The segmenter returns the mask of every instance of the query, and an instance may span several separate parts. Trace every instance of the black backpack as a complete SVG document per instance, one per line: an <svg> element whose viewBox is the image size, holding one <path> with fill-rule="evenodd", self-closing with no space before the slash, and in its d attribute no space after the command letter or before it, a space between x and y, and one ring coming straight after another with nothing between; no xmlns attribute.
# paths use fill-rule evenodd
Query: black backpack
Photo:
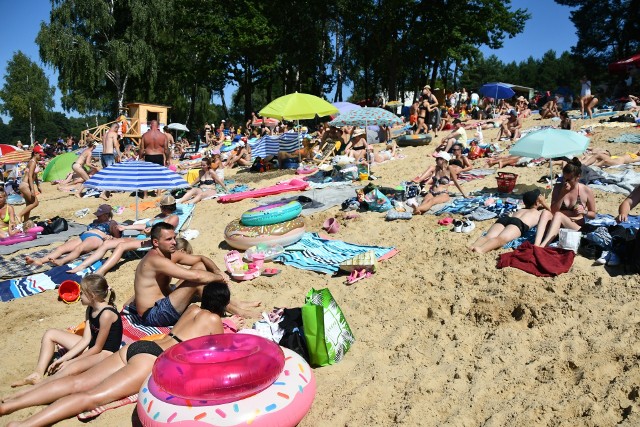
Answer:
<svg viewBox="0 0 640 427"><path fill-rule="evenodd" d="M65 219L58 216L42 222L39 222L36 224L43 227L42 235L55 234L68 230L68 223L66 219Z"/></svg>
<svg viewBox="0 0 640 427"><path fill-rule="evenodd" d="M626 267L628 272L633 273L640 273L640 233L637 229L627 228L617 225L610 228L609 231L612 237L612 249L615 254L618 255L622 263Z"/></svg>
<svg viewBox="0 0 640 427"><path fill-rule="evenodd" d="M283 309L283 319L278 325L285 331L278 345L291 349L304 358L308 363L310 360L305 337L301 312L301 308Z"/></svg>

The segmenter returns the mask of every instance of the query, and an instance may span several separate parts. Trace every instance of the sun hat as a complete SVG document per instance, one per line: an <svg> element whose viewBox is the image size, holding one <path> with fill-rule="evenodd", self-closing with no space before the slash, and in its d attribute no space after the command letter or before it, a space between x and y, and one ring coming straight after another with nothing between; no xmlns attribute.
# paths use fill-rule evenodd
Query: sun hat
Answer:
<svg viewBox="0 0 640 427"><path fill-rule="evenodd" d="M77 302L80 298L81 293L81 289L80 285L76 282L72 280L64 280L58 288L58 294L60 299L65 303L69 304Z"/></svg>
<svg viewBox="0 0 640 427"><path fill-rule="evenodd" d="M171 195L166 195L162 197L159 203L160 206L170 206L176 204L176 199Z"/></svg>
<svg viewBox="0 0 640 427"><path fill-rule="evenodd" d="M534 189L526 192L523 195L523 201L526 207L527 206L533 206L541 193L542 192L538 189Z"/></svg>
<svg viewBox="0 0 640 427"><path fill-rule="evenodd" d="M356 129L353 133L354 138L355 136L359 136L365 134L365 130L363 129Z"/></svg>
<svg viewBox="0 0 640 427"><path fill-rule="evenodd" d="M433 157L437 158L441 158L447 161L448 163L451 159L451 155L450 154L443 151L440 151Z"/></svg>
<svg viewBox="0 0 640 427"><path fill-rule="evenodd" d="M103 215L104 214L110 213L112 212L112 208L111 205L105 204L101 204L98 208L94 213L95 216Z"/></svg>
<svg viewBox="0 0 640 427"><path fill-rule="evenodd" d="M422 88L424 89L428 89L431 90L431 86L430 85L426 85Z"/></svg>

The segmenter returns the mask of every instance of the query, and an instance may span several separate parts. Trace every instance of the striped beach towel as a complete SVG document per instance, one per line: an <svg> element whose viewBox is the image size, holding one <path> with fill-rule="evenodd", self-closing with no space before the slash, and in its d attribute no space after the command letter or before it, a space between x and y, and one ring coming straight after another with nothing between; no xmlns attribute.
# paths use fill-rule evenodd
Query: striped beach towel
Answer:
<svg viewBox="0 0 640 427"><path fill-rule="evenodd" d="M249 144L251 148L253 158L259 157L263 158L270 155L277 155L279 151L284 151L290 153L294 152L301 147L302 138L307 134L292 132L288 132L283 134L271 136L265 136L254 140L250 140Z"/></svg>
<svg viewBox="0 0 640 427"><path fill-rule="evenodd" d="M120 314L121 315L123 326L123 335L122 340L124 345L132 343L150 335L166 334L170 331L170 327L156 327L143 325L142 318L138 314L136 308L126 304Z"/></svg>
<svg viewBox="0 0 640 427"><path fill-rule="evenodd" d="M339 266L342 262L350 259L361 253L373 250L378 259L391 257L397 253L396 249L392 247L368 246L349 243L337 240L333 240L320 237L317 233L305 233L300 241L292 245L285 247L285 253L275 258L275 260L300 269L309 270L332 275L338 272Z"/></svg>

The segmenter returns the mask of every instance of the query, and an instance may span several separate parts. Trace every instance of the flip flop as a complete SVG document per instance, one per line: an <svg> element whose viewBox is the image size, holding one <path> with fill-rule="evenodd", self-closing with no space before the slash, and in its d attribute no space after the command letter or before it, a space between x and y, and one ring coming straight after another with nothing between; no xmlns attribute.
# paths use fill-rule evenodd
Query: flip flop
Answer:
<svg viewBox="0 0 640 427"><path fill-rule="evenodd" d="M447 218L440 219L438 222L438 224L442 226L446 226L452 224L454 220L450 217L445 217Z"/></svg>
<svg viewBox="0 0 640 427"><path fill-rule="evenodd" d="M351 285L361 280L371 277L372 273L364 269L360 270L353 270L344 284Z"/></svg>

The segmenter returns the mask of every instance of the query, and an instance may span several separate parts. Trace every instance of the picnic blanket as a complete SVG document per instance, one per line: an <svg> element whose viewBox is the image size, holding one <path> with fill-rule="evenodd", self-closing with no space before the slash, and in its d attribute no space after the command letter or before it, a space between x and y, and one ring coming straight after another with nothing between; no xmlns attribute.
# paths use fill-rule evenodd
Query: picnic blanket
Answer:
<svg viewBox="0 0 640 427"><path fill-rule="evenodd" d="M582 172L581 181L587 184L593 189L597 189L602 191L627 195L637 186L640 185L640 173L630 169L625 170L618 174L613 174L606 172L602 169L595 166L587 166L582 168Z"/></svg>
<svg viewBox="0 0 640 427"><path fill-rule="evenodd" d="M70 237L79 235L84 231L86 231L86 225L81 224L70 221L68 223L68 230L59 233L46 235L39 235L36 239L29 241L17 243L12 245L0 246L0 255L4 255L11 254L20 250L26 249L34 247L43 246L59 242L64 242L70 238Z"/></svg>
<svg viewBox="0 0 640 427"><path fill-rule="evenodd" d="M640 144L640 133L624 133L616 137L608 139L608 142L613 143L633 143Z"/></svg>
<svg viewBox="0 0 640 427"><path fill-rule="evenodd" d="M287 203L291 201L300 201L303 208L302 213L308 216L315 213L325 211L335 206L339 206L344 200L354 196L357 189L362 188L362 186L357 186L349 182L348 185L337 187L330 187L322 189L307 191L303 192L301 196L294 196L282 198L279 196L266 198L260 200L259 204L269 204L279 202ZM304 197L310 198L310 202L305 200Z"/></svg>
<svg viewBox="0 0 640 427"><path fill-rule="evenodd" d="M501 254L498 259L497 268L513 267L534 275L540 277L553 277L566 272L571 268L575 255L574 251L556 248L542 247L538 247L529 242L525 242L512 252Z"/></svg>
<svg viewBox="0 0 640 427"><path fill-rule="evenodd" d="M4 302L23 297L32 295L46 291L56 289L64 280L73 280L79 283L86 274L94 273L102 264L102 260L96 261L94 264L78 273L72 274L67 273L67 271L79 265L81 261L77 260L73 262L62 266L53 268L48 271L16 279L12 279L0 281L0 301Z"/></svg>
<svg viewBox="0 0 640 427"><path fill-rule="evenodd" d="M388 259L397 253L396 249L392 247L369 246L347 243L342 241L329 239L321 237L316 233L305 233L300 241L285 248L285 252L274 259L277 261L301 269L332 275L338 272L340 263L350 259L361 253L373 250L378 259Z"/></svg>

